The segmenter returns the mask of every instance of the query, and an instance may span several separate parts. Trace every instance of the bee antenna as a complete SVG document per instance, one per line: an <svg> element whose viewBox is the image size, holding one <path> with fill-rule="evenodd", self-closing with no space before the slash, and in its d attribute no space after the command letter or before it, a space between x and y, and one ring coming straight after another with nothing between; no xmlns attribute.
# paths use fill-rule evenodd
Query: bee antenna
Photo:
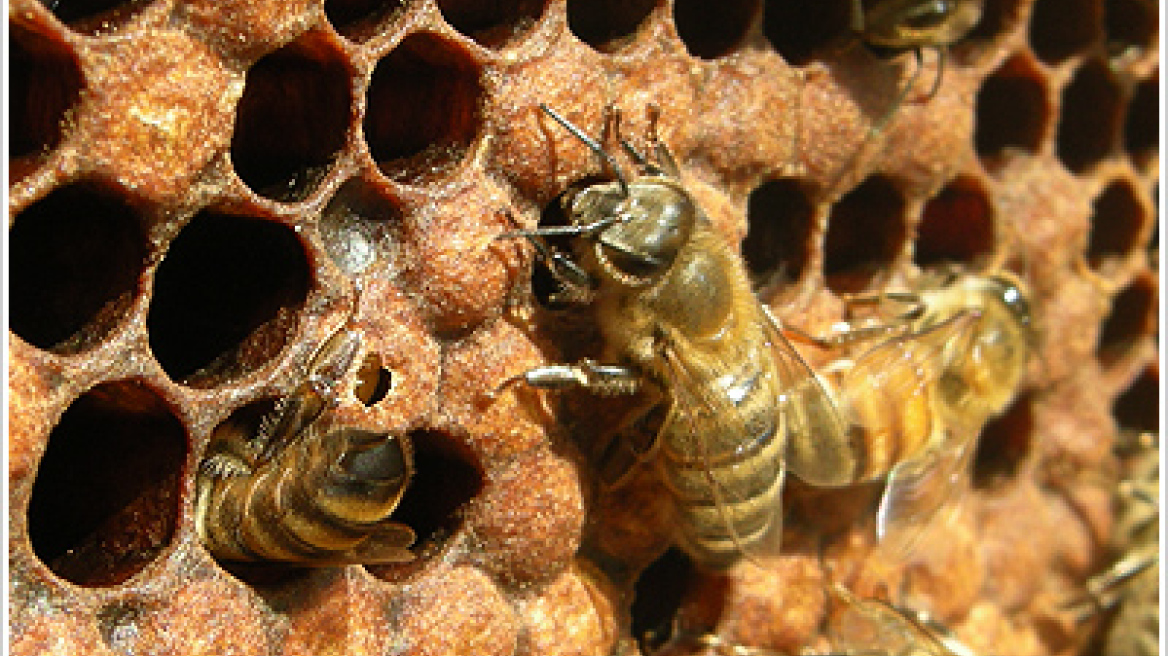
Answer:
<svg viewBox="0 0 1168 656"><path fill-rule="evenodd" d="M540 102L539 107L547 114L561 125L597 155L607 167L611 169L616 177L622 193L626 198L630 195L628 185L617 162L599 143L585 134L577 127L545 104Z"/></svg>

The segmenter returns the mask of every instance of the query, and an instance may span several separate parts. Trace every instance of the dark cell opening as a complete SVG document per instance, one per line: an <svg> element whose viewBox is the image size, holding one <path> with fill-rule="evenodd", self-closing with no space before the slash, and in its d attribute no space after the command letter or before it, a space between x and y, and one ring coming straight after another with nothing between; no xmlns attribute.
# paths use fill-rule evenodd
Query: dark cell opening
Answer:
<svg viewBox="0 0 1168 656"><path fill-rule="evenodd" d="M1106 0L1103 5L1103 20L1108 53L1113 57L1123 57L1133 51L1137 55L1154 45L1156 34L1156 27L1159 22L1156 0Z"/></svg>
<svg viewBox="0 0 1168 656"><path fill-rule="evenodd" d="M357 373L357 382L354 392L357 398L367 407L375 405L386 398L393 385L392 373L382 365L380 356L375 353L369 353L364 359Z"/></svg>
<svg viewBox="0 0 1168 656"><path fill-rule="evenodd" d="M361 178L355 178L345 183L329 202L321 216L318 226L327 254L340 269L351 275L359 274L372 266L388 267L393 265L399 239L397 231L402 214L390 200Z"/></svg>
<svg viewBox="0 0 1168 656"><path fill-rule="evenodd" d="M1144 369L1128 389L1118 396L1113 405L1113 415L1120 429L1129 430L1155 432L1159 431L1160 395L1159 366L1153 365Z"/></svg>
<svg viewBox="0 0 1168 656"><path fill-rule="evenodd" d="M120 584L149 564L170 542L176 526L182 469L187 447L185 428L155 393L136 380L102 384L73 401L49 436L48 445L37 471L28 510L29 535L34 552L57 575L79 586L107 586Z"/></svg>
<svg viewBox="0 0 1168 656"><path fill-rule="evenodd" d="M508 45L524 35L536 24L544 9L545 0L494 0L490 2L478 2L471 0L436 0L439 8L446 20L457 30L484 46L496 48Z"/></svg>
<svg viewBox="0 0 1168 656"><path fill-rule="evenodd" d="M702 0L674 0L674 21L678 34L690 54L705 59L712 59L729 54L738 48L758 16L760 9L760 0L731 0L715 3Z"/></svg>
<svg viewBox="0 0 1168 656"><path fill-rule="evenodd" d="M402 9L404 5L404 0L326 0L324 6L326 18L338 33L354 41L363 41L377 33L376 26Z"/></svg>
<svg viewBox="0 0 1168 656"><path fill-rule="evenodd" d="M967 42L991 40L1003 34L1015 24L1019 17L1021 0L984 0L981 19L965 38Z"/></svg>
<svg viewBox="0 0 1168 656"><path fill-rule="evenodd" d="M151 349L169 377L197 387L211 386L253 371L275 357L295 330L296 312L307 296L310 279L306 253L291 229L273 222L205 213L196 216L173 241L164 261L159 265L147 325Z"/></svg>
<svg viewBox="0 0 1168 656"><path fill-rule="evenodd" d="M1099 358L1106 366L1117 359L1138 340L1148 335L1154 327L1156 307L1155 293L1152 282L1142 277L1135 280L1114 297L1111 310L1103 325L1096 351Z"/></svg>
<svg viewBox="0 0 1168 656"><path fill-rule="evenodd" d="M482 91L478 79L479 72L466 52L434 35L416 32L409 36L378 64L372 75L367 94L367 110L364 122L364 131L371 154L386 175L399 181L426 180L450 170L460 162L474 139L480 124L480 106Z"/></svg>
<svg viewBox="0 0 1168 656"><path fill-rule="evenodd" d="M1127 180L1117 180L1112 182L1094 202L1090 237L1087 254L1091 267L1099 268L1107 258L1122 258L1138 247L1140 234L1145 220L1144 212L1135 191Z"/></svg>
<svg viewBox="0 0 1168 656"><path fill-rule="evenodd" d="M981 258L989 255L994 247L993 207L987 191L977 180L970 178L958 178L948 185L925 205L914 246L914 262L920 266L927 267L943 262L955 262L965 264L974 264Z"/></svg>
<svg viewBox="0 0 1168 656"><path fill-rule="evenodd" d="M872 176L836 203L831 209L824 249L824 271L829 288L836 292L851 293L864 290L878 274L885 272L903 247L906 237L904 218L905 201L890 180L882 176Z"/></svg>
<svg viewBox="0 0 1168 656"><path fill-rule="evenodd" d="M849 0L823 0L815 2L795 2L780 0L767 0L764 9L763 31L765 36L779 54L791 65L802 65L808 63L816 53L841 36L849 34L850 4Z"/></svg>
<svg viewBox="0 0 1168 656"><path fill-rule="evenodd" d="M634 597L631 609L632 635L652 650L660 648L673 632L673 621L678 612L695 571L695 567L687 555L677 548L671 548L644 569L634 585Z"/></svg>
<svg viewBox="0 0 1168 656"><path fill-rule="evenodd" d="M51 150L57 146L62 136L62 121L67 111L78 102L83 79L76 60L67 52L66 46L56 44L10 24L9 61L9 157L14 158Z"/></svg>
<svg viewBox="0 0 1168 656"><path fill-rule="evenodd" d="M1049 119L1049 111L1040 73L1032 68L1029 63L1019 58L1014 58L1006 62L1003 66L984 82L978 94L976 105L975 143L978 154L983 157L995 156L1009 148L1020 148L1033 152L1037 150Z"/></svg>
<svg viewBox="0 0 1168 656"><path fill-rule="evenodd" d="M151 0L41 0L42 4L52 12L61 22L82 33L91 34L106 33L129 22L132 18L151 4Z"/></svg>
<svg viewBox="0 0 1168 656"><path fill-rule="evenodd" d="M1121 89L1104 62L1097 60L1091 60L1080 67L1071 83L1063 90L1062 111L1058 127L1057 148L1058 156L1071 171L1080 173L1112 152L1121 126L1122 114Z"/></svg>
<svg viewBox="0 0 1168 656"><path fill-rule="evenodd" d="M801 278L806 265L808 254L814 247L810 242L814 207L799 181L794 179L777 179L767 181L750 193L747 211L748 232L742 244L742 254L756 286L772 286Z"/></svg>
<svg viewBox="0 0 1168 656"><path fill-rule="evenodd" d="M9 233L10 257L10 326L14 333L34 346L64 354L76 353L96 345L125 317L138 293L138 280L144 266L147 246L137 218L130 208L112 196L85 185L72 185L57 189L19 213Z"/></svg>
<svg viewBox="0 0 1168 656"><path fill-rule="evenodd" d="M611 53L632 42L641 25L657 5L657 0L569 0L567 7L568 25L570 30L581 40L600 52Z"/></svg>
<svg viewBox="0 0 1168 656"><path fill-rule="evenodd" d="M1153 155L1157 152L1160 126L1159 95L1159 78L1158 73L1150 78L1139 83L1129 105L1124 126L1124 147L1138 165L1146 165Z"/></svg>
<svg viewBox="0 0 1168 656"><path fill-rule="evenodd" d="M1102 8L1101 3L1094 0L1036 0L1030 22L1030 43L1036 54L1045 62L1058 63L1085 50L1101 36Z"/></svg>
<svg viewBox="0 0 1168 656"><path fill-rule="evenodd" d="M1018 398L1000 415L992 419L983 427L976 449L972 470L973 484L976 489L990 489L1013 479L1019 472L1019 468L1030 452L1034 423L1031 398L1027 393Z"/></svg>
<svg viewBox="0 0 1168 656"><path fill-rule="evenodd" d="M248 70L245 89L237 107L236 123L231 146L231 158L238 176L257 194L284 202L297 202L310 194L344 144L351 113L351 73L340 54L329 52L327 48L305 42L287 46L259 60Z"/></svg>

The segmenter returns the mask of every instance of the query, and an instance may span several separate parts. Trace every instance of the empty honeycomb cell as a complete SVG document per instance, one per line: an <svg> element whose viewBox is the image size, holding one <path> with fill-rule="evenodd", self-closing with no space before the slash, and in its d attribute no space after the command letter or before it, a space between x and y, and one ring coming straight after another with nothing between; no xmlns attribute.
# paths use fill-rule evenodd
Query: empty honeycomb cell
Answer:
<svg viewBox="0 0 1168 656"><path fill-rule="evenodd" d="M1130 386L1117 397L1113 405L1113 415L1120 429L1142 431L1159 432L1159 427L1161 390L1158 364L1154 363L1143 369Z"/></svg>
<svg viewBox="0 0 1168 656"><path fill-rule="evenodd" d="M143 10L153 3L149 0L42 0L42 4L47 8L63 23L80 32L88 34L108 33L111 29L126 23Z"/></svg>
<svg viewBox="0 0 1168 656"><path fill-rule="evenodd" d="M849 31L850 7L848 0L823 0L819 2L790 2L775 0L767 0L764 8L763 33L770 43L789 64L800 65L808 63L815 54Z"/></svg>
<svg viewBox="0 0 1168 656"><path fill-rule="evenodd" d="M165 402L138 380L103 383L73 401L49 434L47 447L40 463L27 510L28 534L35 554L60 577L82 586L112 586L123 582L146 566L170 543L177 524L180 483L187 446L186 431Z"/></svg>
<svg viewBox="0 0 1168 656"><path fill-rule="evenodd" d="M631 605L631 626L632 636L651 648L660 648L662 642L670 636L674 628L673 621L681 607L695 570L693 563L680 549L672 547L642 570L634 585L633 599Z"/></svg>
<svg viewBox="0 0 1168 656"><path fill-rule="evenodd" d="M1072 172L1080 173L1113 152L1123 116L1122 92L1107 63L1097 59L1092 59L1083 64L1077 71L1072 81L1063 91L1062 112L1059 120L1056 151L1059 157Z"/></svg>
<svg viewBox="0 0 1168 656"><path fill-rule="evenodd" d="M1032 436L1034 431L1033 400L1030 394L1022 394L1000 415L989 420L982 429L975 446L976 450L972 463L972 481L976 489L990 489L1013 479L1020 471L1021 465L1030 454Z"/></svg>
<svg viewBox="0 0 1168 656"><path fill-rule="evenodd" d="M1107 258L1125 258L1139 246L1141 234L1148 219L1136 191L1128 179L1119 179L1112 182L1094 201L1091 222L1091 230L1087 251L1088 260L1092 267L1099 268Z"/></svg>
<svg viewBox="0 0 1168 656"><path fill-rule="evenodd" d="M307 257L302 245L291 229L273 222L204 212L196 216L173 241L155 276L154 291L147 320L150 348L169 377L197 387L212 385L224 379L233 379L263 365L282 349L286 339L293 334L297 319L294 312L306 299L310 280Z"/></svg>
<svg viewBox="0 0 1168 656"><path fill-rule="evenodd" d="M261 195L283 201L299 201L310 193L322 170L330 164L344 145L351 111L351 71L341 56L312 38L307 37L262 58L248 69L244 91L237 107L235 127L231 143L231 158L237 174L252 190Z"/></svg>
<svg viewBox="0 0 1168 656"><path fill-rule="evenodd" d="M57 147L61 137L61 124L68 110L77 103L84 82L76 58L65 45L14 25L11 29L9 45L8 156L13 158L42 153Z"/></svg>
<svg viewBox="0 0 1168 656"><path fill-rule="evenodd" d="M1114 58L1125 58L1130 54L1139 55L1153 46L1157 32L1156 27L1159 22L1158 4L1156 0L1105 0L1103 4L1103 23L1108 54Z"/></svg>
<svg viewBox="0 0 1168 656"><path fill-rule="evenodd" d="M1102 26L1102 3L1092 0L1036 0L1030 20L1029 41L1033 50L1044 62L1056 64L1087 49L1100 38Z"/></svg>
<svg viewBox="0 0 1168 656"><path fill-rule="evenodd" d="M362 41L376 33L377 24L401 10L405 5L405 0L325 0L324 9L326 18L336 31L347 38L357 41Z"/></svg>
<svg viewBox="0 0 1168 656"><path fill-rule="evenodd" d="M747 210L748 231L741 247L743 257L756 285L770 285L801 279L806 265L808 256L814 246L811 242L811 230L814 207L798 179L770 179L752 191L748 199Z"/></svg>
<svg viewBox="0 0 1168 656"><path fill-rule="evenodd" d="M373 406L384 400L393 386L393 377L391 372L381 364L381 357L376 353L369 353L363 360L357 374L357 383L354 389L354 395L367 407Z"/></svg>
<svg viewBox="0 0 1168 656"><path fill-rule="evenodd" d="M674 20L678 35L692 55L705 59L712 59L729 54L740 46L750 29L759 10L759 0L732 0L728 2L711 3L700 0L675 0L673 8Z"/></svg>
<svg viewBox="0 0 1168 656"><path fill-rule="evenodd" d="M1147 277L1141 275L1120 291L1112 300L1111 310L1103 324L1096 350L1097 355L1105 365L1114 361L1134 345L1136 341L1146 337L1154 326L1157 309L1156 294L1153 282Z"/></svg>
<svg viewBox="0 0 1168 656"><path fill-rule="evenodd" d="M392 202L362 178L354 178L345 183L331 199L323 212L317 225L326 251L338 268L350 275L359 274L375 264L391 273L397 265L398 234L401 212Z"/></svg>
<svg viewBox="0 0 1168 656"><path fill-rule="evenodd" d="M983 157L994 157L1009 148L1021 148L1032 152L1036 151L1043 137L1050 118L1050 112L1043 83L1043 76L1030 61L1020 56L1015 56L1007 61L983 83L978 93L976 104L975 142L977 153Z"/></svg>
<svg viewBox="0 0 1168 656"><path fill-rule="evenodd" d="M482 91L478 68L466 51L437 35L414 32L377 64L368 86L364 133L371 155L387 176L400 180L428 179L433 175L439 175L458 164L476 137L481 121L479 115Z"/></svg>
<svg viewBox="0 0 1168 656"><path fill-rule="evenodd" d="M1140 165L1146 165L1158 148L1160 124L1159 95L1159 79L1158 72L1150 78L1140 82L1135 88L1135 92L1128 107L1126 119L1124 123L1124 147L1131 157Z"/></svg>
<svg viewBox="0 0 1168 656"><path fill-rule="evenodd" d="M632 41L636 33L657 5L656 0L568 0L567 5L568 28L581 40L600 52L607 53L615 52Z"/></svg>
<svg viewBox="0 0 1168 656"><path fill-rule="evenodd" d="M128 312L139 291L138 279L143 265L147 246L138 218L132 210L112 192L88 184L73 184L58 188L17 214L8 235L10 247L10 327L15 334L36 347L64 354L75 353L100 343Z"/></svg>
<svg viewBox="0 0 1168 656"><path fill-rule="evenodd" d="M495 0L487 3L468 0L436 0L439 8L447 22L461 33L488 47L502 47L510 44L533 27L542 14L546 0Z"/></svg>
<svg viewBox="0 0 1168 656"><path fill-rule="evenodd" d="M914 244L914 262L924 268L942 262L954 262L973 264L990 255L994 247L995 235L993 209L988 191L980 181L971 177L960 177L951 182L925 204Z"/></svg>
<svg viewBox="0 0 1168 656"><path fill-rule="evenodd" d="M876 175L869 178L834 204L829 215L827 232L824 245L824 271L829 287L836 292L858 292L866 287L897 258L903 248L907 233L904 218L905 200L899 191L887 177Z"/></svg>

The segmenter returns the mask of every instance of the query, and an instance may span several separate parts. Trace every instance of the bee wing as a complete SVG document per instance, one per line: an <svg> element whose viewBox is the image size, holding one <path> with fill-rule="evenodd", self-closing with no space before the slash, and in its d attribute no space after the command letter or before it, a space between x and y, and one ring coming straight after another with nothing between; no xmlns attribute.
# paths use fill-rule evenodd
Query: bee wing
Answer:
<svg viewBox="0 0 1168 656"><path fill-rule="evenodd" d="M780 410L786 423L787 441L786 464L801 480L816 486L839 486L853 483L857 467L859 446L849 433L847 426L836 405L815 374L781 332L779 323L766 306L760 304L761 320L769 341L780 380Z"/></svg>
<svg viewBox="0 0 1168 656"><path fill-rule="evenodd" d="M832 614L827 626L827 635L834 649L846 654L867 654L896 655L919 654L927 644L916 626L893 607L883 601L867 599L858 600L843 588L836 586L833 590L833 599L842 603L842 610Z"/></svg>
<svg viewBox="0 0 1168 656"><path fill-rule="evenodd" d="M972 448L967 448L969 440L958 440L959 445L954 448L931 449L921 457L901 462L892 471L888 478L877 515L877 533L882 547L902 556L909 555L927 529L934 530L941 510L952 500L960 501L966 480L965 474Z"/></svg>

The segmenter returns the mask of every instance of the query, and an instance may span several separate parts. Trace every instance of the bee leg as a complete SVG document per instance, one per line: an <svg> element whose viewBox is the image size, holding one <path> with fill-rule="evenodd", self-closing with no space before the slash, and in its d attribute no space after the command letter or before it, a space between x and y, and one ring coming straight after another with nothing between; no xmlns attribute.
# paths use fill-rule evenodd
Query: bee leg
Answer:
<svg viewBox="0 0 1168 656"><path fill-rule="evenodd" d="M548 390L582 389L601 396L623 396L636 394L641 387L642 377L635 370L619 365L604 365L589 359L585 359L574 365L550 365L531 369L506 381L504 385L514 381L521 380L530 386Z"/></svg>

